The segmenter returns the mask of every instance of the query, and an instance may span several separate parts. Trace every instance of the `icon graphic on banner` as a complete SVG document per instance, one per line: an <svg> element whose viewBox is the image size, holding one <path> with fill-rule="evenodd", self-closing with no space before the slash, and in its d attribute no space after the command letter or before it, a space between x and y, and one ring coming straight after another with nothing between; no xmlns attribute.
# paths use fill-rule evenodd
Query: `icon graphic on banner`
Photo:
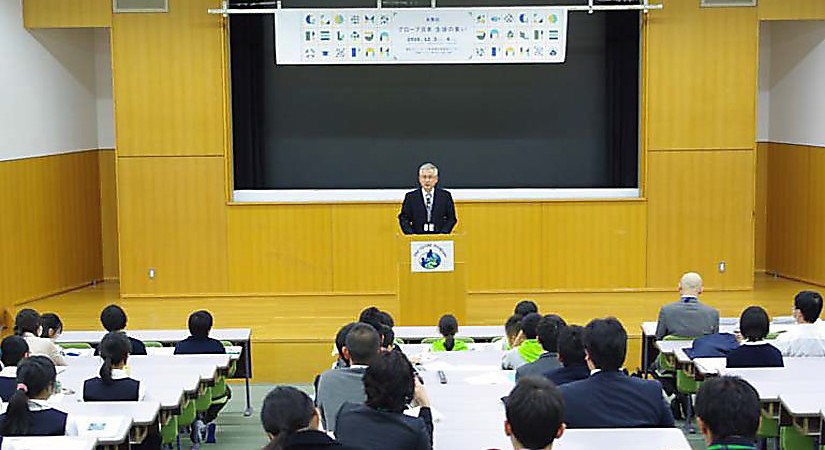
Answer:
<svg viewBox="0 0 825 450"><path fill-rule="evenodd" d="M539 47L537 46L533 48L533 52L534 56L540 57L543 56L544 52L542 47Z"/></svg>
<svg viewBox="0 0 825 450"><path fill-rule="evenodd" d="M513 14L509 14L509 13L505 15L503 19L505 23L513 23L515 19L514 18Z"/></svg>
<svg viewBox="0 0 825 450"><path fill-rule="evenodd" d="M549 55L552 56L556 56L557 54L557 50L553 48L551 48L549 52Z"/></svg>
<svg viewBox="0 0 825 450"><path fill-rule="evenodd" d="M523 13L519 14L519 22L523 24L527 24L529 21L528 15L526 13Z"/></svg>
<svg viewBox="0 0 825 450"><path fill-rule="evenodd" d="M497 57L500 53L500 49L497 47L492 47L491 50L491 56L493 57Z"/></svg>
<svg viewBox="0 0 825 450"><path fill-rule="evenodd" d="M364 40L368 42L372 42L374 39L374 31L368 30L366 31L364 31Z"/></svg>
<svg viewBox="0 0 825 450"><path fill-rule="evenodd" d="M352 31L351 36L350 36L352 41L359 41L361 37L360 33L357 31Z"/></svg>
<svg viewBox="0 0 825 450"><path fill-rule="evenodd" d="M357 15L354 15L350 16L350 21L351 25L360 25L361 21L361 16L356 14Z"/></svg>
<svg viewBox="0 0 825 450"><path fill-rule="evenodd" d="M385 59L390 57L390 48L388 47L381 47L379 50L379 54L382 58L386 58Z"/></svg>
<svg viewBox="0 0 825 450"><path fill-rule="evenodd" d="M390 20L390 17L386 15L380 15L378 21L379 25L385 25L389 24Z"/></svg>
<svg viewBox="0 0 825 450"><path fill-rule="evenodd" d="M495 40L499 39L500 35L499 31L496 29L492 29L490 32L490 40Z"/></svg>
<svg viewBox="0 0 825 450"><path fill-rule="evenodd" d="M544 17L541 15L537 13L534 13L533 16L533 23L539 24L543 24L544 22Z"/></svg>
<svg viewBox="0 0 825 450"><path fill-rule="evenodd" d="M476 32L476 36L478 40L483 41L486 37L486 32L483 30L479 30Z"/></svg>
<svg viewBox="0 0 825 450"><path fill-rule="evenodd" d="M487 20L486 14L480 14L476 15L476 21L475 19L476 24L486 24Z"/></svg>
<svg viewBox="0 0 825 450"><path fill-rule="evenodd" d="M442 260L441 256L440 256L431 249L427 253L425 256L420 259L419 263L422 268L429 270L435 269L440 266Z"/></svg>
<svg viewBox="0 0 825 450"><path fill-rule="evenodd" d="M323 41L330 41L331 37L331 33L330 30L322 30L319 32L320 40Z"/></svg>
<svg viewBox="0 0 825 450"><path fill-rule="evenodd" d="M305 58L308 59L314 59L316 55L316 50L313 48L307 48L305 51Z"/></svg>
<svg viewBox="0 0 825 450"><path fill-rule="evenodd" d="M369 24L375 24L375 15L365 15L364 18L364 23Z"/></svg>
<svg viewBox="0 0 825 450"><path fill-rule="evenodd" d="M327 58L330 56L330 52L331 51L325 49L321 50L321 55L322 57Z"/></svg>
<svg viewBox="0 0 825 450"><path fill-rule="evenodd" d="M390 40L390 36L389 32L385 31L382 31L379 37L379 41L382 42L387 42Z"/></svg>
<svg viewBox="0 0 825 450"><path fill-rule="evenodd" d="M305 31L305 36L304 38L305 42L310 42L314 40L315 38L316 33L317 32L309 30L311 31Z"/></svg>
<svg viewBox="0 0 825 450"><path fill-rule="evenodd" d="M475 52L476 56L481 57L483 58L486 54L486 49L482 47L476 47Z"/></svg>
<svg viewBox="0 0 825 450"><path fill-rule="evenodd" d="M376 53L374 48L367 48L365 54L366 57L370 58L374 58Z"/></svg>
<svg viewBox="0 0 825 450"><path fill-rule="evenodd" d="M320 16L319 23L322 25L330 25L331 23L331 19L325 14L321 14Z"/></svg>
<svg viewBox="0 0 825 450"><path fill-rule="evenodd" d="M534 40L541 40L544 34L544 30L540 30L536 29L535 31L534 29Z"/></svg>
<svg viewBox="0 0 825 450"><path fill-rule="evenodd" d="M338 30L340 31L336 31L336 40L340 42L346 40L346 32L344 31Z"/></svg>
<svg viewBox="0 0 825 450"><path fill-rule="evenodd" d="M559 40L559 31L557 30L548 30L547 32L549 41L550 40Z"/></svg>
<svg viewBox="0 0 825 450"><path fill-rule="evenodd" d="M345 19L343 15L339 14L336 14L334 18L334 23L337 25L341 25L345 23Z"/></svg>
<svg viewBox="0 0 825 450"><path fill-rule="evenodd" d="M346 49L344 48L336 48L335 53L335 57L338 58L345 58L346 56Z"/></svg>
<svg viewBox="0 0 825 450"><path fill-rule="evenodd" d="M515 51L513 47L507 47L505 50L505 56L513 56L515 55Z"/></svg>
<svg viewBox="0 0 825 450"><path fill-rule="evenodd" d="M351 57L353 58L357 58L359 53L360 53L360 49L355 47L352 47L351 50Z"/></svg>
<svg viewBox="0 0 825 450"><path fill-rule="evenodd" d="M522 30L520 31L519 32L519 37L523 40L530 40L530 38L528 34L528 31Z"/></svg>
<svg viewBox="0 0 825 450"><path fill-rule="evenodd" d="M555 14L552 14L548 15L548 23L552 24L556 24L558 21L558 16Z"/></svg>
<svg viewBox="0 0 825 450"><path fill-rule="evenodd" d="M496 15L492 15L494 16L490 16L490 22L495 23L497 23L501 21L502 20L500 16Z"/></svg>
<svg viewBox="0 0 825 450"><path fill-rule="evenodd" d="M519 54L522 56L530 57L530 48L528 47L520 47L519 50Z"/></svg>
<svg viewBox="0 0 825 450"><path fill-rule="evenodd" d="M515 37L515 32L512 30L508 30L506 35L508 40L513 40Z"/></svg>
<svg viewBox="0 0 825 450"><path fill-rule="evenodd" d="M305 17L305 23L309 25L315 25L316 23L316 19L314 14L307 14Z"/></svg>

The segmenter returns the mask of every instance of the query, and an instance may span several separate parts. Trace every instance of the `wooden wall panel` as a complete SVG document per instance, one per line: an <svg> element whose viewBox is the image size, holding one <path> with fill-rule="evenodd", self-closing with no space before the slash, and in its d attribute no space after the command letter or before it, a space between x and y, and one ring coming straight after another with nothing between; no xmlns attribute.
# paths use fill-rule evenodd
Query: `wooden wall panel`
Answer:
<svg viewBox="0 0 825 450"><path fill-rule="evenodd" d="M754 151L685 151L680 152L652 152L649 157L648 218L648 286L653 287L669 287L675 285L683 272L696 271L703 275L707 288L752 288L753 277ZM719 261L727 262L727 271L723 274L717 271Z"/></svg>
<svg viewBox="0 0 825 450"><path fill-rule="evenodd" d="M764 20L825 20L825 3L821 0L759 0L758 5L759 19Z"/></svg>
<svg viewBox="0 0 825 450"><path fill-rule="evenodd" d="M807 254L810 222L810 206L809 199L811 192L809 180L810 153L806 147L771 143L769 153L769 175L768 208L767 265L769 270L776 271L785 275L805 279L809 274L805 259L802 255Z"/></svg>
<svg viewBox="0 0 825 450"><path fill-rule="evenodd" d="M617 289L640 288L645 287L646 247L646 206L644 202L612 202L548 203L543 205L543 257L542 285L543 289L564 289L571 290L594 289Z"/></svg>
<svg viewBox="0 0 825 450"><path fill-rule="evenodd" d="M114 150L99 150L100 198L101 220L103 277L110 280L119 278L119 269L117 207L116 159Z"/></svg>
<svg viewBox="0 0 825 450"><path fill-rule="evenodd" d="M182 158L118 158L118 217L121 245L121 287L123 295L140 294L211 293L227 292L226 229L223 183L225 159L217 157L186 157ZM152 280L148 276L149 267L156 269L156 277Z"/></svg>
<svg viewBox="0 0 825 450"><path fill-rule="evenodd" d="M756 180L755 203L755 212L754 216L755 226L755 271L766 271L767 238L768 196L769 189L768 176L768 155L769 143L757 143L756 156Z"/></svg>
<svg viewBox="0 0 825 450"><path fill-rule="evenodd" d="M101 253L101 221L97 150L76 153L0 162L0 254L0 301L8 305L79 286L102 278Z"/></svg>
<svg viewBox="0 0 825 450"><path fill-rule="evenodd" d="M26 28L75 28L98 27L110 27L112 23L112 0L23 0L24 24Z"/></svg>
<svg viewBox="0 0 825 450"><path fill-rule="evenodd" d="M807 221L810 225L808 232L808 250L807 259L810 263L809 271L810 275L809 280L825 286L825 147L809 147L810 157L810 186L809 190L810 196L809 216Z"/></svg>
<svg viewBox="0 0 825 450"><path fill-rule="evenodd" d="M651 13L648 17L647 81L649 114L647 127L650 151L666 149L747 149L752 147L755 140L755 109L758 48L756 8L699 8L699 1L665 0L663 10Z"/></svg>
<svg viewBox="0 0 825 450"><path fill-rule="evenodd" d="M333 288L331 226L331 207L327 205L263 205L259 206L234 206L228 208L228 228L229 288L233 292L278 293L331 292Z"/></svg>
<svg viewBox="0 0 825 450"><path fill-rule="evenodd" d="M331 229L333 292L369 292L374 291L393 292L397 286L397 264L395 248L398 244L396 237L400 232L397 220L399 206L382 204L364 204L332 206Z"/></svg>
<svg viewBox="0 0 825 450"><path fill-rule="evenodd" d="M224 96L222 40L222 17L208 14L206 9L220 6L220 0L169 0L169 13L142 13L116 14L113 20L112 43L118 156L170 155L224 155L225 134L229 131L224 125Z"/></svg>

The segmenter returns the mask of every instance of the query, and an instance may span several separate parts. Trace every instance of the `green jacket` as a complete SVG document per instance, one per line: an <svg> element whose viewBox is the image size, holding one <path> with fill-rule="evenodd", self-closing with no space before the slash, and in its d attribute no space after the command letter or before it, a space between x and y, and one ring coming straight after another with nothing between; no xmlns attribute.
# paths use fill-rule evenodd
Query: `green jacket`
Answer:
<svg viewBox="0 0 825 450"><path fill-rule="evenodd" d="M432 352L438 352L447 351L445 347L445 338L441 338L432 343ZM453 347L452 351L464 351L468 350L468 346L464 341L459 339L455 339L454 347Z"/></svg>

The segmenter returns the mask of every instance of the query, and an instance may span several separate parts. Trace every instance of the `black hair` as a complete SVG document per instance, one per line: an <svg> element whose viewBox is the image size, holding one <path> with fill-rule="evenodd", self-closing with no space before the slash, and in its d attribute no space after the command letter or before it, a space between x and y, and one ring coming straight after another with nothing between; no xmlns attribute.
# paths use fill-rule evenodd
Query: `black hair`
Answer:
<svg viewBox="0 0 825 450"><path fill-rule="evenodd" d="M757 392L748 382L737 377L729 376L708 377L698 390L695 405L697 415L708 428L714 440L724 439L733 436L739 436L754 441L759 427L761 411L759 396Z"/></svg>
<svg viewBox="0 0 825 450"><path fill-rule="evenodd" d="M507 397L505 404L506 417L515 438L526 448L534 449L545 448L553 442L564 419L565 403L560 391L552 382L542 377L527 376L519 379L517 384Z"/></svg>
<svg viewBox="0 0 825 450"><path fill-rule="evenodd" d="M357 322L352 322L347 324L340 328L336 335L335 342L336 347L339 357L343 361L345 361L343 350L346 344L346 338L349 332Z"/></svg>
<svg viewBox="0 0 825 450"><path fill-rule="evenodd" d="M515 314L508 318L505 324L505 332L507 336L514 336L518 334L521 330L521 321L523 316Z"/></svg>
<svg viewBox="0 0 825 450"><path fill-rule="evenodd" d="M570 325L560 329L558 336L558 351L560 359L565 367L576 365L582 365L586 364L585 357L585 351L583 341L584 328L577 325Z"/></svg>
<svg viewBox="0 0 825 450"><path fill-rule="evenodd" d="M19 311L16 316L14 326L14 335L22 336L25 333L31 333L37 335L42 323L42 319L40 315L35 309L26 308Z"/></svg>
<svg viewBox="0 0 825 450"><path fill-rule="evenodd" d="M383 324L382 332L380 335L382 339L381 347L387 349L394 345L395 336L393 329Z"/></svg>
<svg viewBox="0 0 825 450"><path fill-rule="evenodd" d="M17 385L24 385L25 389L17 389L9 400L5 415L5 420L0 428L0 436L27 436L33 424L33 418L28 406L29 399L37 396L45 390L53 389L56 377L56 370L53 362L48 357L39 355L27 358L21 361L17 368Z"/></svg>
<svg viewBox="0 0 825 450"><path fill-rule="evenodd" d="M740 331L743 337L748 341L758 341L763 339L768 336L769 330L770 320L766 311L761 306L750 306L743 311L740 317Z"/></svg>
<svg viewBox="0 0 825 450"><path fill-rule="evenodd" d="M53 313L44 313L41 317L43 327L41 337L46 338L50 338L50 331L54 330L55 334L62 332L63 328L63 324L61 320L57 314Z"/></svg>
<svg viewBox="0 0 825 450"><path fill-rule="evenodd" d="M543 349L548 352L558 352L558 336L560 329L566 326L566 322L560 316L553 314L548 314L540 319L537 325L537 335L538 339L541 344Z"/></svg>
<svg viewBox="0 0 825 450"><path fill-rule="evenodd" d="M413 367L405 356L397 352L381 352L373 360L365 372L363 379L364 388L366 395L366 405L374 409L401 413L409 402L413 399L415 386Z"/></svg>
<svg viewBox="0 0 825 450"><path fill-rule="evenodd" d="M526 339L537 339L537 330L538 324L541 319L541 315L537 313L530 313L522 318L521 323L521 331L523 332Z"/></svg>
<svg viewBox="0 0 825 450"><path fill-rule="evenodd" d="M361 323L355 323L348 333L345 340L345 344L351 360L349 364L370 364L379 351L381 346L380 337L376 331L371 326Z"/></svg>
<svg viewBox="0 0 825 450"><path fill-rule="evenodd" d="M393 317L388 312L384 311L380 311L380 316L382 324L392 329L395 325Z"/></svg>
<svg viewBox="0 0 825 450"><path fill-rule="evenodd" d="M113 382L112 375L112 366L126 362L131 351L131 343L127 336L122 332L109 332L102 338L99 348L99 355L104 360L99 373L104 384L110 384Z"/></svg>
<svg viewBox="0 0 825 450"><path fill-rule="evenodd" d="M455 316L451 314L446 314L441 317L439 321L439 331L445 339L444 346L446 351L452 351L455 345L455 335L458 331L458 322Z"/></svg>
<svg viewBox="0 0 825 450"><path fill-rule="evenodd" d="M293 387L287 386L277 386L267 394L262 405L260 417L264 430L273 436L272 440L265 446L263 450L283 450L286 437L297 431L309 427L314 413L314 404L307 394Z"/></svg>
<svg viewBox="0 0 825 450"><path fill-rule="evenodd" d="M5 338L0 343L0 361L2 361L3 366L17 366L23 358L29 351L29 347L25 339L20 336L13 335Z"/></svg>
<svg viewBox="0 0 825 450"><path fill-rule="evenodd" d="M594 319L585 327L584 340L585 348L590 355L590 359L597 368L607 371L614 371L620 369L625 362L627 346L627 335L626 331L619 320L613 317L609 317L604 319Z"/></svg>
<svg viewBox="0 0 825 450"><path fill-rule="evenodd" d="M538 313L538 308L535 302L531 300L523 300L518 302L514 309L514 313L523 317L531 313Z"/></svg>
<svg viewBox="0 0 825 450"><path fill-rule="evenodd" d="M127 324L127 317L124 310L119 305L112 304L105 307L101 312L100 319L103 326L108 332L119 331L125 329Z"/></svg>
<svg viewBox="0 0 825 450"><path fill-rule="evenodd" d="M800 310L804 320L808 323L812 323L816 322L820 315L823 307L823 299L820 293L813 291L801 291L795 296L794 303L794 308Z"/></svg>
<svg viewBox="0 0 825 450"><path fill-rule="evenodd" d="M371 306L362 311L359 317L359 322L367 324L373 327L376 332L381 336L381 346L385 348L389 347L393 343L394 337L391 327L387 325L387 317L376 306ZM390 321L392 320L390 316Z"/></svg>
<svg viewBox="0 0 825 450"><path fill-rule="evenodd" d="M213 325L213 317L207 310L200 310L190 314L188 321L188 327L191 335L198 338L207 338Z"/></svg>

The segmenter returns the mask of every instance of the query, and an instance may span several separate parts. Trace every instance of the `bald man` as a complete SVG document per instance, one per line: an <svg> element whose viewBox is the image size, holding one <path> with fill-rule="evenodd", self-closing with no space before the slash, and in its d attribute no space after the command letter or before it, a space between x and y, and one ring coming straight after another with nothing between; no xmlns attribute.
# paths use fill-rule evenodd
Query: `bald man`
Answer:
<svg viewBox="0 0 825 450"><path fill-rule="evenodd" d="M703 283L700 274L691 272L683 275L679 284L680 300L663 306L660 310L657 324L656 339L661 340L667 335L690 337L699 337L704 335L718 333L719 329L719 311L699 302L699 297L703 291Z"/></svg>

